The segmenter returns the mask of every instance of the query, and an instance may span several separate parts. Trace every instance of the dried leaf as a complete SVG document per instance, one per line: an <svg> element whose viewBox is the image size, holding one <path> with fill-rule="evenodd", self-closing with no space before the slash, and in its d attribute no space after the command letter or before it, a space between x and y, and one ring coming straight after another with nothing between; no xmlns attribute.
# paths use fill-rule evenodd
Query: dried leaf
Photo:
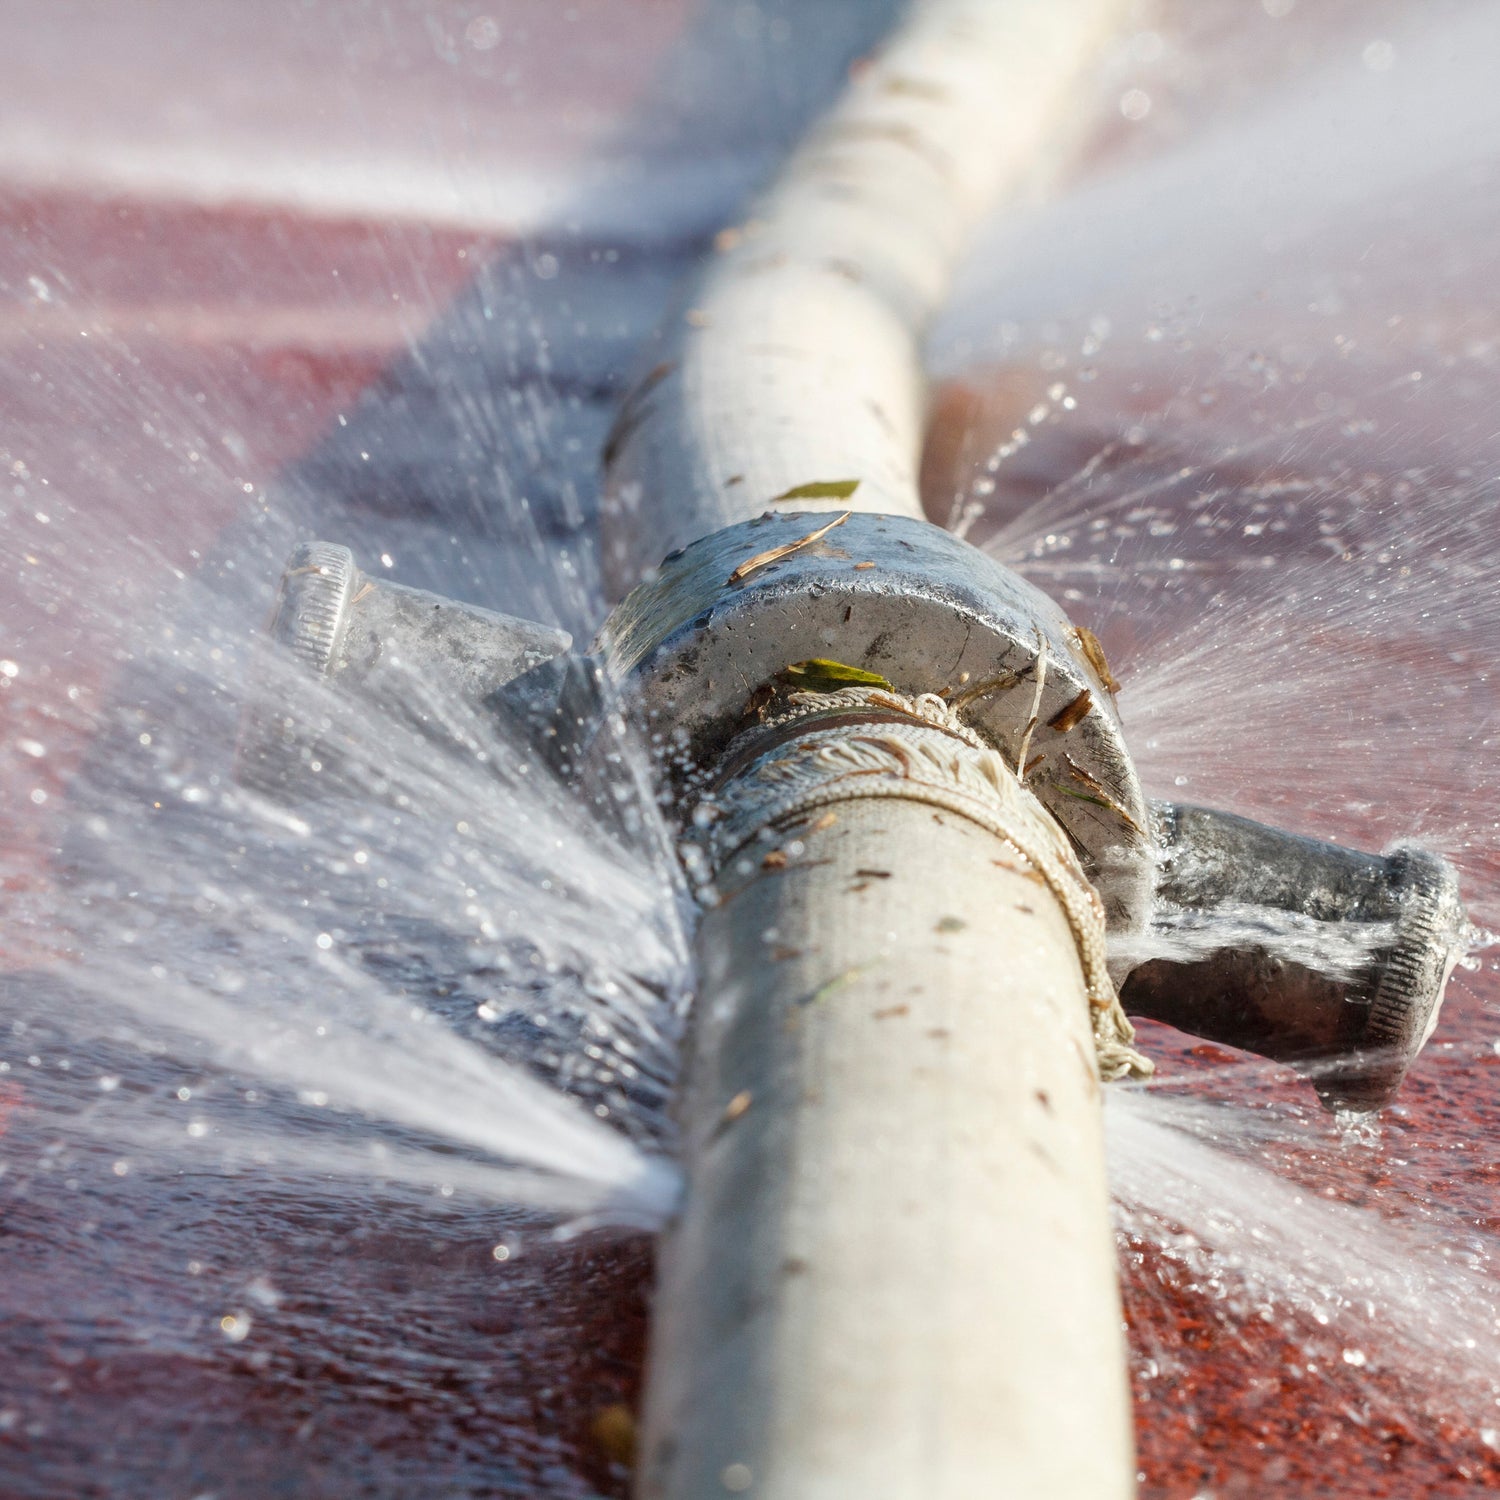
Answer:
<svg viewBox="0 0 1500 1500"><path fill-rule="evenodd" d="M746 1089L740 1091L733 1096L724 1109L721 1122L728 1125L743 1116L749 1109L753 1101L753 1096L750 1090Z"/></svg>
<svg viewBox="0 0 1500 1500"><path fill-rule="evenodd" d="M801 1003L806 1004L816 1004L824 1000L844 986L858 979L864 972L864 966L852 968L824 983Z"/></svg>
<svg viewBox="0 0 1500 1500"><path fill-rule="evenodd" d="M644 400L677 368L676 362L663 362L654 367L624 396L603 447L602 460L606 469L611 467L642 421Z"/></svg>
<svg viewBox="0 0 1500 1500"><path fill-rule="evenodd" d="M1034 662L1035 688L1030 716L1022 735L1021 744L1016 759L1017 778L1024 783L1028 770L1028 753L1032 736L1038 722L1040 705L1045 686L1048 660L1048 641L1041 629L1037 627L1038 654Z"/></svg>
<svg viewBox="0 0 1500 1500"><path fill-rule="evenodd" d="M1007 671L996 677L985 679L971 686L964 686L970 674L960 674L960 690L950 695L944 694L951 708L959 710L988 695L1009 690L1017 686L1022 679L1019 675Z"/></svg>
<svg viewBox="0 0 1500 1500"><path fill-rule="evenodd" d="M883 85L886 91L892 94L921 98L936 102L945 101L949 96L949 90L943 85L926 80L902 75L890 75L884 81Z"/></svg>
<svg viewBox="0 0 1500 1500"><path fill-rule="evenodd" d="M1055 784L1055 790L1074 799L1096 805L1113 813L1137 833L1143 832L1138 822L1110 793L1109 789L1065 753L1062 758L1070 775L1090 789L1089 793L1078 792L1059 782Z"/></svg>
<svg viewBox="0 0 1500 1500"><path fill-rule="evenodd" d="M1080 653L1097 675L1101 683L1113 698L1120 690L1120 685L1111 672L1101 645L1096 635L1086 627L1072 626L1071 631Z"/></svg>
<svg viewBox="0 0 1500 1500"><path fill-rule="evenodd" d="M1060 733L1067 733L1077 726L1085 717L1092 707L1092 695L1090 690L1085 688L1067 705L1049 720L1049 727Z"/></svg>
<svg viewBox="0 0 1500 1500"><path fill-rule="evenodd" d="M834 528L844 523L852 513L846 511L826 525L794 541L752 556L734 570L729 577L728 584L740 583L753 572L785 557L819 540Z"/></svg>
<svg viewBox="0 0 1500 1500"><path fill-rule="evenodd" d="M596 1413L590 1425L591 1435L598 1446L611 1461L628 1467L634 1464L637 1444L636 1422L631 1408L623 1403L616 1403L602 1409Z"/></svg>

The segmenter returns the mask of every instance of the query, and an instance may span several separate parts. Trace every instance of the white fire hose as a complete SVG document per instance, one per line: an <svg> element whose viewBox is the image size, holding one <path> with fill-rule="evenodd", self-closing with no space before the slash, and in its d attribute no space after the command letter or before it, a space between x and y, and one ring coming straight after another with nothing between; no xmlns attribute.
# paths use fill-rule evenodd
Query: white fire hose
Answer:
<svg viewBox="0 0 1500 1500"><path fill-rule="evenodd" d="M840 690L857 721L819 729L818 696L801 694L807 730L744 769L714 796L716 897L698 936L701 988L682 1105L688 1198L664 1244L652 1336L638 1493L646 1500L690 1500L736 1492L777 1500L1064 1500L1131 1495L1134 1464L1090 1006L1089 954L1102 963L1103 915L1085 884L1064 838L1001 754L961 729L939 701L872 725L858 713L891 701L880 686ZM805 535L848 511L921 518L916 478L926 409L919 341L978 222L1002 199L1028 191L1075 139L1076 84L1121 16L1116 0L926 0L857 76L743 225L719 235L718 253L620 415L607 456L606 556L612 584L623 593L666 551L767 511L819 513L789 527Z"/></svg>

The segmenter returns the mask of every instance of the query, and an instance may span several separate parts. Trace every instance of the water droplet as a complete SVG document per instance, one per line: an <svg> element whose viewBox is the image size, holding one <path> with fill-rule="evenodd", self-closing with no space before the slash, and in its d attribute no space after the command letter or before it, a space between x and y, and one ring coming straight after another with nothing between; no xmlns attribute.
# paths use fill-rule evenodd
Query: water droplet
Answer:
<svg viewBox="0 0 1500 1500"><path fill-rule="evenodd" d="M219 1327L225 1338L231 1343L238 1344L244 1341L249 1335L252 1325L252 1321L249 1315L243 1311L224 1315L220 1320Z"/></svg>

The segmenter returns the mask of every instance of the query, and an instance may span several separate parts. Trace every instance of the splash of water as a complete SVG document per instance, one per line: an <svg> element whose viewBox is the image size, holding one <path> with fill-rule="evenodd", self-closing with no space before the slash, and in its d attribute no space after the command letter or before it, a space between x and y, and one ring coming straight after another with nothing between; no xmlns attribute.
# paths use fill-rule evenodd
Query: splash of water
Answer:
<svg viewBox="0 0 1500 1500"><path fill-rule="evenodd" d="M245 641L290 538L313 518L259 479L337 412L348 438L334 458L374 477L389 427L392 450L436 421L456 451L483 453L433 525L381 514L378 542L437 587L485 578L489 603L592 622L600 609L586 554L537 543L527 477L602 436L547 384L609 387L585 359L577 312L507 330L509 365L465 381L439 368L432 405L401 416L385 390L356 405L362 367L318 419L277 408L298 436L276 460L248 452L242 428L264 391L172 364L141 370L146 315L114 338L89 314L89 296L39 260L25 330L38 337L81 321L100 354L48 348L12 394L23 425L47 426L59 398L87 443L4 454L18 573L10 635L51 638L44 652L6 644L0 678L17 710L5 785L24 809L63 801L67 739L99 736L100 747L66 790L70 826L40 888L33 848L8 866L7 949L26 949L31 973L9 982L10 1034L0 1082L10 1186L67 1206L60 1182L188 1178L171 1211L188 1224L263 1184L275 1209L249 1226L265 1242L314 1201L367 1202L369 1183L414 1240L446 1203L443 1192L655 1223L673 1191L664 1108L688 979L675 868L651 798L631 797L635 825L585 812L501 726L437 703L461 755L288 674L277 685L331 722L350 753L346 794L283 808L233 785L234 727L247 692ZM1488 285L1494 99L1484 68L1442 71L1441 49L1493 55L1493 17L1468 7L1464 34L1395 35L1395 69L1350 57L1181 147L1112 158L1016 240L993 243L934 345L939 370L973 385L1000 365L1014 396L968 428L950 499L959 522L1096 626L1127 683L1123 703L1140 767L1155 792L1214 803L1365 845L1415 833L1458 856L1488 922L1495 917L1493 687L1485 644L1496 632L1490 391L1498 344L1483 299L1452 307L1447 287ZM1292 1328L1302 1370L1434 1372L1433 1410L1489 1410L1497 1351L1491 1239L1424 1204L1351 1209L1298 1184L1296 1155L1318 1131L1303 1112L1203 1106L1158 1092L1110 1098L1109 1124L1126 1259L1148 1250L1223 1312L1213 1328L1232 1352L1248 1322ZM297 336L298 358L331 359L350 338L378 365L412 334L354 303ZM413 355L420 365L476 344L504 298L491 284L472 310ZM23 699L106 642L123 677ZM211 564L194 516L230 514L248 492L259 514ZM1492 1042L1459 1030L1425 1065L1480 1075ZM379 302L424 254L388 229L378 244ZM219 1326L232 1344L276 1299L249 1276ZM518 300L567 275L567 250L530 252ZM131 1242L138 1279L182 1277L146 1231ZM1349 1124L1329 1171L1374 1150L1367 1124ZM1252 1094L1268 1074L1261 1065L1226 1063L1216 1083ZM73 1251L88 1223L62 1207L46 1233ZM400 454L370 488L416 501ZM1330 151L1308 150L1332 97L1343 114ZM511 527L524 537L497 582L495 534ZM154 533L132 517L152 491L169 495ZM448 522L491 500L478 543ZM587 519L585 483L559 505L575 532ZM168 1348L191 1340L163 1319L139 1334ZM368 536L365 513L347 516L323 534ZM425 315L438 298L419 278L406 292ZM1222 197L1218 223L1200 207L1205 181ZM219 323L220 336L247 337L253 317ZM510 379L525 391L510 405L489 393ZM260 583L223 594L226 568ZM387 203L392 177L356 179Z"/></svg>
<svg viewBox="0 0 1500 1500"><path fill-rule="evenodd" d="M1308 1148L1307 1123L1277 1111L1157 1091L1115 1090L1108 1097L1108 1149L1118 1231L1126 1242L1155 1246L1211 1309L1229 1342L1242 1325L1274 1325L1300 1346L1305 1360L1342 1366L1375 1406L1409 1420L1412 1401L1420 1403L1429 1417L1456 1416L1488 1429L1500 1425L1500 1287L1495 1277L1499 1247L1492 1235L1472 1229L1462 1235L1343 1201L1287 1176L1286 1151ZM1342 1155L1377 1145L1379 1132L1367 1122L1342 1126ZM1421 1371L1420 1382L1400 1382L1403 1371ZM1396 1392L1375 1378L1398 1376ZM1160 1361L1153 1377L1170 1377Z"/></svg>
<svg viewBox="0 0 1500 1500"><path fill-rule="evenodd" d="M359 1172L393 1181L459 1182L489 1198L648 1224L659 1222L676 1192L675 1170L653 1149L673 1071L675 1030L689 981L682 892L638 748L620 741L631 778L615 782L605 816L589 814L588 790L561 786L538 755L495 720L411 682L406 699L422 708L409 723L350 699L266 653L249 674L245 638L208 623L208 611L137 648L135 667L155 696L97 727L101 746L69 793L75 821L52 883L17 902L12 919L38 936L30 1006L58 1020L58 994L66 997L66 1022L52 1046L68 1055L74 1084L91 1074L109 1089L87 1107L87 1129L162 1161L169 1141L202 1161L245 1155L308 1172ZM338 790L285 805L238 785L231 775L235 732L247 691L320 719L343 749ZM153 1060L146 1073L159 1080L170 1057L185 1081L165 1089L119 1059L123 1047ZM268 1093L297 1102L288 1120L243 1107ZM338 1138L351 1113L368 1121L369 1140ZM328 1130L309 1133L308 1111L336 1112ZM94 1056L99 1037L109 1040L109 1061ZM285 1127L296 1148L275 1145Z"/></svg>

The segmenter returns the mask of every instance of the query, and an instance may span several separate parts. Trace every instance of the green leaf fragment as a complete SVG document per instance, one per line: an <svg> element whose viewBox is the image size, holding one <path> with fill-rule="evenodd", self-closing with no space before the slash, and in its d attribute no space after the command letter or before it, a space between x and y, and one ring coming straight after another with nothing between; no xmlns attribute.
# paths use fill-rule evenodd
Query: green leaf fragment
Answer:
<svg viewBox="0 0 1500 1500"><path fill-rule="evenodd" d="M848 480L816 481L794 487L773 498L773 503L802 499L813 500L822 499L847 500L857 489L861 481L857 478Z"/></svg>
<svg viewBox="0 0 1500 1500"><path fill-rule="evenodd" d="M856 966L830 979L820 986L808 996L798 1002L803 1005L814 1005L822 1002L842 988L860 978L865 971L865 966Z"/></svg>
<svg viewBox="0 0 1500 1500"><path fill-rule="evenodd" d="M881 675L830 659L810 659L788 665L781 675L791 685L801 690L824 693L837 691L848 686L871 686L893 691L893 685Z"/></svg>

